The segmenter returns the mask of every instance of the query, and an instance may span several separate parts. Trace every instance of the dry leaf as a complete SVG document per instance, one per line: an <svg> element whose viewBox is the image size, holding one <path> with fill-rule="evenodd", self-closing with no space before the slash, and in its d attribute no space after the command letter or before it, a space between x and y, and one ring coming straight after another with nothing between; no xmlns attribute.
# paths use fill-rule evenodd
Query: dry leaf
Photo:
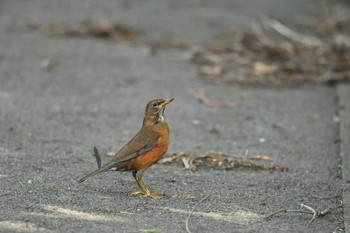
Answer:
<svg viewBox="0 0 350 233"><path fill-rule="evenodd" d="M202 75L213 77L221 77L224 73L223 67L219 66L220 65L216 65L214 66L201 66L199 69L199 73Z"/></svg>
<svg viewBox="0 0 350 233"><path fill-rule="evenodd" d="M265 170L276 172L287 172L288 168L283 166L275 165L274 164L266 165L267 161L272 161L271 156L264 155L252 156L245 155L245 156L232 155L220 153L213 153L196 155L185 154L183 153L177 154L176 153L168 157L165 158L160 161L161 164L172 164L184 166L188 170L195 171L199 168L204 169L227 170L242 169ZM258 161L262 161L259 164Z"/></svg>
<svg viewBox="0 0 350 233"><path fill-rule="evenodd" d="M262 62L255 62L254 65L254 70L255 74L271 74L275 73L278 69L278 66L275 64L270 65Z"/></svg>

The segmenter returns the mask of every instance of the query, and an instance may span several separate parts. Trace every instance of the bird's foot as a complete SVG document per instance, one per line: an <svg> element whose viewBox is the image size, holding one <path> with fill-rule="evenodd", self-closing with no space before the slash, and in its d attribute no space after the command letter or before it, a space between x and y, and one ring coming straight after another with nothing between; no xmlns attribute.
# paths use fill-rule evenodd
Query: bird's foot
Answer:
<svg viewBox="0 0 350 233"><path fill-rule="evenodd" d="M133 192L132 195L139 195L143 198L147 198L147 197L151 198L160 199L164 197L164 195L160 195L153 193L148 190L138 190L140 191Z"/></svg>

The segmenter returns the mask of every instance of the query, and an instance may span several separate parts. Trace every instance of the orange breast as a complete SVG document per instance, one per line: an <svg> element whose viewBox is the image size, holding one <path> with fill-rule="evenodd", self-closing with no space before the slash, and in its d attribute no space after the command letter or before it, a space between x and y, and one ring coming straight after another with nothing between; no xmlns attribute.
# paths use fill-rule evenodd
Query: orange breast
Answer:
<svg viewBox="0 0 350 233"><path fill-rule="evenodd" d="M157 142L157 146L153 149L143 155L142 155L135 159L134 164L134 169L137 170L143 170L149 167L158 161L166 152L168 148L169 142L169 132L167 126L166 129L160 130L157 131L161 134Z"/></svg>

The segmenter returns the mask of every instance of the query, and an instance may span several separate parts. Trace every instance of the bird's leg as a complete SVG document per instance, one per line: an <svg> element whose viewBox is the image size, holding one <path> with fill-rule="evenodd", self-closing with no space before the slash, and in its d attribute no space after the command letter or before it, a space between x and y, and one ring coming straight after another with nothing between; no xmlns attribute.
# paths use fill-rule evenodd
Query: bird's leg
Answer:
<svg viewBox="0 0 350 233"><path fill-rule="evenodd" d="M137 171L133 171L132 174L134 179L137 184L139 190L132 193L134 195L140 194L144 194L145 192L143 188L143 186L142 188L139 182L139 179L136 174L137 174Z"/></svg>
<svg viewBox="0 0 350 233"><path fill-rule="evenodd" d="M146 185L145 184L140 177L137 177L137 171L133 171L132 174L138 186L139 190L135 192L131 193L134 195L138 195L139 194L143 197L149 197L159 199L163 197L163 196L150 192L150 191Z"/></svg>
<svg viewBox="0 0 350 233"><path fill-rule="evenodd" d="M141 187L142 187L145 192L146 193L142 196L145 197L149 197L159 199L163 197L165 195L161 195L154 193L150 192L150 191L141 178L139 178L139 183Z"/></svg>

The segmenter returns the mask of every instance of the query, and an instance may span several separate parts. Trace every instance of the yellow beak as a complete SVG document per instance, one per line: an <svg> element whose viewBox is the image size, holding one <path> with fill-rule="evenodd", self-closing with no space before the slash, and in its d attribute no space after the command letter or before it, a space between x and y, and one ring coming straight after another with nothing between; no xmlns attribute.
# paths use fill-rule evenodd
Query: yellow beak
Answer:
<svg viewBox="0 0 350 233"><path fill-rule="evenodd" d="M167 99L160 105L165 106L174 100L174 98L170 99Z"/></svg>

